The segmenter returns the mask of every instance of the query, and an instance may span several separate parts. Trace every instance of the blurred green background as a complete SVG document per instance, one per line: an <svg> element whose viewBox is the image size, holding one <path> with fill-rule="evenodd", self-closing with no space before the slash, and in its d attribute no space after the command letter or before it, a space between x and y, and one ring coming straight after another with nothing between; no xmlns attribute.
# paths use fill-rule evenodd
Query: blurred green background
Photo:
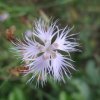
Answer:
<svg viewBox="0 0 100 100"><path fill-rule="evenodd" d="M100 100L100 0L0 0L0 100ZM83 52L79 53L72 54L73 60L76 60L75 64L76 68L80 71L74 72L73 72L71 80L67 80L65 84L52 82L49 79L49 82L43 87L36 88L34 83L26 85L27 77L22 77L17 73L12 71L11 68L15 68L15 67L20 65L21 61L17 60L17 59L11 51L12 44L11 43L7 41L5 33L6 29L14 25L16 28L16 32L14 33L18 36L29 29L32 29L32 23L34 19L39 17L43 17L47 21L49 17L53 17L55 19L59 19L62 26L68 25L71 26L75 26L73 33L75 32L75 33L79 32L79 36L80 42L82 46L82 51Z"/></svg>

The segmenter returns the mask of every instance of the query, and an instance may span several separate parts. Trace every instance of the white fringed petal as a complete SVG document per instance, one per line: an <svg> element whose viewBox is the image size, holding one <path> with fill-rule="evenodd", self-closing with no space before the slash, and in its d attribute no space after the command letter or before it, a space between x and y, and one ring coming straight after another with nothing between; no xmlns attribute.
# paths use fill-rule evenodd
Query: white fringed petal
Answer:
<svg viewBox="0 0 100 100"><path fill-rule="evenodd" d="M27 42L26 40L23 42L19 41L19 42L14 45L16 45L15 49L19 54L19 56L24 60L22 61L27 61L27 62L31 60L29 59L34 59L37 54L41 52L40 51L36 46L36 43L32 41L27 38Z"/></svg>
<svg viewBox="0 0 100 100"><path fill-rule="evenodd" d="M71 74L70 72L69 69L70 68L75 70L73 66L70 62L71 61L73 61L69 58L67 58L60 54L61 53L56 53L56 58L52 59L51 60L51 67L54 79L54 80L61 81L61 80L65 82L64 77L64 73L69 79Z"/></svg>
<svg viewBox="0 0 100 100"><path fill-rule="evenodd" d="M40 81L40 80L45 82L47 79L47 75L51 73L49 73L50 69L49 70L50 66L50 59L46 59L45 60L44 55L41 56L36 58L34 61L27 65L27 67L28 65L30 69L29 73L33 73L34 76L37 76L37 80ZM26 72L26 74L27 74L27 73Z"/></svg>
<svg viewBox="0 0 100 100"><path fill-rule="evenodd" d="M51 40L53 37L57 32L53 32L56 30L57 24L56 26L57 21L56 21L53 23L49 23L49 25L46 25L46 22L44 20L40 19L36 21L35 22L35 28L33 34L37 36L39 38L44 42L48 40Z"/></svg>
<svg viewBox="0 0 100 100"><path fill-rule="evenodd" d="M75 48L78 47L80 45L76 41L73 42L69 40L70 39L70 36L68 33L72 30L72 28L71 29L67 29L67 27L65 27L62 31L61 34L57 34L57 38L56 38L55 42L53 42L59 44L58 48L57 49L61 50L66 52L73 52L79 50ZM66 29L67 29L67 30Z"/></svg>

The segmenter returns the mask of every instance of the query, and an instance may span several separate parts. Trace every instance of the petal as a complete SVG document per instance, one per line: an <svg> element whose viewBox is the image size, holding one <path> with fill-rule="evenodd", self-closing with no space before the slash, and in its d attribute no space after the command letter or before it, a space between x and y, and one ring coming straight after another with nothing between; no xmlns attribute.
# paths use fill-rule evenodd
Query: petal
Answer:
<svg viewBox="0 0 100 100"><path fill-rule="evenodd" d="M61 33L62 34L58 34L56 39L54 43L58 44L58 48L57 49L67 52L71 52L78 51L77 47L80 45L74 40L74 37L73 40L75 41L70 41L70 38L73 39L70 37L71 35L68 36L68 33L73 29L71 28L72 29L67 29L67 32L66 29L68 27L65 27ZM72 34L72 36L73 36L73 35Z"/></svg>
<svg viewBox="0 0 100 100"><path fill-rule="evenodd" d="M27 39L25 38L24 42L19 41L16 43L15 44L15 49L19 54L19 55L23 60L24 61L26 62L27 60L27 62L31 60L29 59L34 59L35 56L39 53L40 53L40 50L36 47L36 43L30 39L30 41L27 37Z"/></svg>
<svg viewBox="0 0 100 100"><path fill-rule="evenodd" d="M69 79L71 74L71 72L70 74L69 67L73 69L74 69L71 63L70 64L71 59L69 58L67 58L63 56L59 53L56 53L56 58L55 59L51 59L51 67L54 79L55 80L59 81L62 80L64 81L62 82L65 82L64 77L64 73Z"/></svg>
<svg viewBox="0 0 100 100"><path fill-rule="evenodd" d="M30 68L30 72L28 73L33 73L33 77L34 75L36 77L37 75L37 81L46 81L47 80L47 76L49 73L50 63L50 59L44 59L44 56L42 55L38 57L33 61L31 62L26 66L29 66Z"/></svg>
<svg viewBox="0 0 100 100"><path fill-rule="evenodd" d="M52 23L48 23L48 25L44 20L40 19L36 21L35 22L35 29L33 33L35 35L39 38L41 39L39 40L42 40L45 44L45 41L51 40L52 38L57 32L55 32L57 28L57 24L56 26L57 21L56 21Z"/></svg>

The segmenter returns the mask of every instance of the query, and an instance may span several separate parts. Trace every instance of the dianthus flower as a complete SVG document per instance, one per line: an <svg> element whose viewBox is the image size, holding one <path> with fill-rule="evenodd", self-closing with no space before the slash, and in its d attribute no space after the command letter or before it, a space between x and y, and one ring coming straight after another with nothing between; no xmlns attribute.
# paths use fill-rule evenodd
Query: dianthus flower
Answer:
<svg viewBox="0 0 100 100"><path fill-rule="evenodd" d="M26 65L29 69L25 74L27 75L31 73L32 75L28 81L29 82L34 80L35 79L36 79L38 83L43 83L47 82L47 79L52 77L55 81L61 81L65 82L65 79L66 75L69 79L71 75L70 69L76 70L75 69L72 63L73 61L70 56L70 53L73 52L79 51L78 46L79 48L79 43L77 43L76 39L73 37L77 34L69 34L72 29L73 28L68 28L68 26L64 27L66 28L60 29L58 25L57 26L57 21L49 23L48 23L41 19L38 20L35 20L34 25L33 31L31 31L31 34L29 38L29 36L24 34L25 35L23 40L18 40L17 38L17 42L13 42L15 46L15 49L19 54L22 59L25 63L25 67Z"/></svg>

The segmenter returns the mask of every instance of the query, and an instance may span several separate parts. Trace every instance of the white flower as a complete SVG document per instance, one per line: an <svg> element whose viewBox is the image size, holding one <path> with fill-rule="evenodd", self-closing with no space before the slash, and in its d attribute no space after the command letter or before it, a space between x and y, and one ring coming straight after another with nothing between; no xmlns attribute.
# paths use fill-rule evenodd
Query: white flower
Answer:
<svg viewBox="0 0 100 100"><path fill-rule="evenodd" d="M73 59L72 61L70 57L70 52L74 52L79 50L77 48L79 45L73 37L73 36L77 34L69 34L69 33L72 29L73 28L69 29L68 27L63 28L65 29L60 29L57 24L57 21L56 21L53 23L46 23L44 20L40 19L35 21L34 29L33 30L31 38L30 36L29 38L26 34L23 41L19 40L18 40L14 43L16 51L19 52L20 56L25 63L29 70L30 71L26 72L26 75L31 73L32 75L32 77L27 81L29 82L33 80L33 79L37 79L37 82L45 83L47 81L48 77L54 77L52 78L56 81L61 81L61 80L65 82L65 80L64 76L67 76L69 79L71 75L70 70L70 68L75 70L72 63Z"/></svg>
<svg viewBox="0 0 100 100"><path fill-rule="evenodd" d="M0 13L0 21L2 22L8 19L9 17L9 13L7 12L4 12Z"/></svg>

